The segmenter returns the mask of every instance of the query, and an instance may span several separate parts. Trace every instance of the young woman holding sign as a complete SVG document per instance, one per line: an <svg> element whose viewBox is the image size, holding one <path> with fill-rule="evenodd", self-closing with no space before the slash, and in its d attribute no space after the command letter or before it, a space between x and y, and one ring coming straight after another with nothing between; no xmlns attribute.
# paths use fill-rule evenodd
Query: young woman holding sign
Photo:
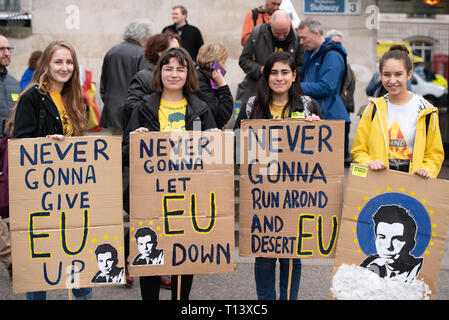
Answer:
<svg viewBox="0 0 449 320"><path fill-rule="evenodd" d="M263 68L263 75L259 81L255 97L251 97L248 101L246 108L246 113L242 112L249 119L270 119L301 118L311 121L320 120L321 112L316 101L304 94L299 83L299 76L296 71L296 64L293 57L289 53L283 52L276 52L271 55L266 62ZM275 280L276 274L276 258L255 257L255 279L258 298L261 300L276 300ZM280 299L284 300L288 299L292 300L296 300L298 296L301 272L301 259L294 259L280 258ZM235 125L235 130L241 126L239 120ZM289 281L291 276L291 285L289 285Z"/></svg>
<svg viewBox="0 0 449 320"><path fill-rule="evenodd" d="M444 151L439 127L438 110L422 97L407 90L407 81L411 78L412 63L407 49L400 45L394 45L383 56L380 61L379 66L382 84L389 94L382 97L370 99L370 103L362 115L356 132L351 154L354 162L366 165L372 170L383 170L387 168L411 173L427 179L431 177L437 177L444 159Z"/></svg>
<svg viewBox="0 0 449 320"><path fill-rule="evenodd" d="M162 54L156 66L151 84L152 94L144 96L134 107L127 127L123 137L123 159L125 168L129 166L129 133L134 132L190 130L196 129L205 130L217 127L213 116L206 103L193 94L199 89L197 74L192 59L186 50L182 48L172 48ZM143 300L159 300L160 276L145 276L140 278L141 295ZM188 301L194 275L182 275L181 280L181 287L180 298ZM177 293L178 276L172 276L171 289L173 301L177 299Z"/></svg>
<svg viewBox="0 0 449 320"><path fill-rule="evenodd" d="M31 82L22 93L13 111L9 124L11 134L13 138L24 138L47 137L60 140L70 136L84 136L87 131L87 109L83 100L79 77L79 67L75 51L71 45L63 41L52 41L42 53L38 67L35 71ZM93 298L93 293L91 288L72 289L75 299L83 300ZM26 293L27 299L36 300L46 300L46 291Z"/></svg>

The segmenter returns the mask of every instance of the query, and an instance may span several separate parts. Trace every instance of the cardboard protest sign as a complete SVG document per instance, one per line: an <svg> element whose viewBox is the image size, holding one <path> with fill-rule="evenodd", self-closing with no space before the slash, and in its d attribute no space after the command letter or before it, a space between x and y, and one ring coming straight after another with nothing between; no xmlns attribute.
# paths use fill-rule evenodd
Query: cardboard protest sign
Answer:
<svg viewBox="0 0 449 320"><path fill-rule="evenodd" d="M392 170L372 171L366 167L353 164L350 169L346 190L341 229L335 261L329 298L346 299L433 299L436 290L449 220L449 181L437 179L426 179L406 173Z"/></svg>
<svg viewBox="0 0 449 320"><path fill-rule="evenodd" d="M99 285L124 283L124 258L122 196L121 141L120 137L91 137L65 138L62 142L46 138L24 139L11 139L8 146L9 168L10 220L13 273L13 288L15 292L25 292L98 286Z"/></svg>
<svg viewBox="0 0 449 320"><path fill-rule="evenodd" d="M234 170L233 145L234 141L232 132L222 132L179 131L175 132L130 133L130 274L135 276L152 275L172 275L234 272Z"/></svg>
<svg viewBox="0 0 449 320"><path fill-rule="evenodd" d="M240 136L240 208L239 253L244 256L252 256L294 258L333 258L339 227L343 201L344 169L344 121L317 121L313 122L294 119L286 120L254 120L242 121Z"/></svg>

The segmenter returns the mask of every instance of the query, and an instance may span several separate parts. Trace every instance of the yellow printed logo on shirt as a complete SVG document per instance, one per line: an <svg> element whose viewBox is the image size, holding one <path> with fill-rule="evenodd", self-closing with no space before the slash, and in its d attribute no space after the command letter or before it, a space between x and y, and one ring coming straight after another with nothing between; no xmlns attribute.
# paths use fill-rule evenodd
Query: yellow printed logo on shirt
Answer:
<svg viewBox="0 0 449 320"><path fill-rule="evenodd" d="M397 121L395 121L388 131L389 135L389 159L411 159L412 154L408 148L408 144L406 139Z"/></svg>
<svg viewBox="0 0 449 320"><path fill-rule="evenodd" d="M178 102L168 102L161 98L161 103L159 109L159 115L160 131L168 131L185 130L185 116L187 104L186 98Z"/></svg>

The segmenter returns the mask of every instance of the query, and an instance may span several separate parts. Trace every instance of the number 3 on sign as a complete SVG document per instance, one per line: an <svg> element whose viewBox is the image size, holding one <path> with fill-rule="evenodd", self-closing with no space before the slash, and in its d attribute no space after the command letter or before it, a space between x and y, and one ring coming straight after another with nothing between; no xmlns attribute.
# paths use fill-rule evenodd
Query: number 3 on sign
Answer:
<svg viewBox="0 0 449 320"><path fill-rule="evenodd" d="M361 13L361 1L359 0L346 0L345 6L346 10L345 10L347 14L353 14L360 15Z"/></svg>

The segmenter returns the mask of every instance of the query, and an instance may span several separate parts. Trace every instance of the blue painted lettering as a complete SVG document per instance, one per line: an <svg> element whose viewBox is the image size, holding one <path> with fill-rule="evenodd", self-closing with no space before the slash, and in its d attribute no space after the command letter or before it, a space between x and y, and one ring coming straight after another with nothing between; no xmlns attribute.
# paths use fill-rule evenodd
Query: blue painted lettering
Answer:
<svg viewBox="0 0 449 320"><path fill-rule="evenodd" d="M203 264L207 263L220 265L222 262L223 257L226 265L231 263L231 253L230 244L226 243L225 245L219 244L210 244L210 248L208 248L204 245L197 246L196 244L192 244L187 248L182 244L178 243L174 243L173 245L172 266L180 266L188 261L191 263L199 263Z"/></svg>
<svg viewBox="0 0 449 320"><path fill-rule="evenodd" d="M68 255L76 255L83 251L85 247L89 230L89 210L85 209L83 213L84 218L83 235L81 243L78 249L74 251L73 251L68 248L67 241L67 237L66 230L67 226L66 219L66 215L65 211L61 212L61 240L63 251Z"/></svg>

